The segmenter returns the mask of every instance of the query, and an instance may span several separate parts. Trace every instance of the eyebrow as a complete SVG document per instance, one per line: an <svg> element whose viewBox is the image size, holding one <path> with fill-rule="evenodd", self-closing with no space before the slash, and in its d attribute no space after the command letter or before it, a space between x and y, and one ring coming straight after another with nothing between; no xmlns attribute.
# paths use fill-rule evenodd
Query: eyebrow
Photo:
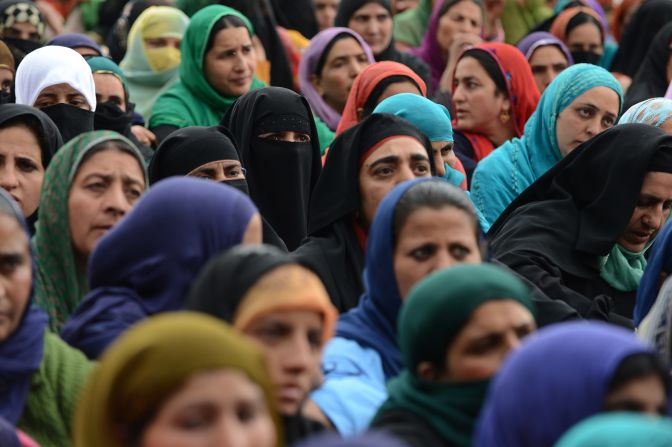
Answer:
<svg viewBox="0 0 672 447"><path fill-rule="evenodd" d="M99 173L91 173L84 178L84 181L87 181L95 177L98 177L102 180L109 183L114 180L114 175L105 174ZM122 175L122 181L126 183L134 183L140 185L144 185L144 182L136 179L126 174Z"/></svg>
<svg viewBox="0 0 672 447"><path fill-rule="evenodd" d="M24 258L23 254L20 252L0 252L0 261L5 262L9 261L16 262L21 262Z"/></svg>
<svg viewBox="0 0 672 447"><path fill-rule="evenodd" d="M332 60L332 63L342 60L344 61L348 59L353 57L355 58L363 56L367 56L366 55L363 51L355 54L348 54L340 56L337 57Z"/></svg>

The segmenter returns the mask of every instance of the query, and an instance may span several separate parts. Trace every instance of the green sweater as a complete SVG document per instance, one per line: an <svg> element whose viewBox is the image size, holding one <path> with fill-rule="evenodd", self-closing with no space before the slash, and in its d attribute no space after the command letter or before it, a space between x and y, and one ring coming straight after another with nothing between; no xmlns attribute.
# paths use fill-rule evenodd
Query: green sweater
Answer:
<svg viewBox="0 0 672 447"><path fill-rule="evenodd" d="M46 332L43 358L39 369L33 376L26 406L17 426L38 442L41 447L71 447L71 430L75 408L79 393L95 363L90 361L79 351L71 347L54 334Z"/></svg>

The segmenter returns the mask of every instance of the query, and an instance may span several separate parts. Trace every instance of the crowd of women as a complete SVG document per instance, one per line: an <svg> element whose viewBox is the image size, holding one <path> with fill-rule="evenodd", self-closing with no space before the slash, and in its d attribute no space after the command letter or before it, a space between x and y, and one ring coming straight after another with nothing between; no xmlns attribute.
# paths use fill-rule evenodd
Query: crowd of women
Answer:
<svg viewBox="0 0 672 447"><path fill-rule="evenodd" d="M0 446L5 447L348 447L570 447L671 446L672 440L672 127L672 0L341 0L0 0Z"/></svg>

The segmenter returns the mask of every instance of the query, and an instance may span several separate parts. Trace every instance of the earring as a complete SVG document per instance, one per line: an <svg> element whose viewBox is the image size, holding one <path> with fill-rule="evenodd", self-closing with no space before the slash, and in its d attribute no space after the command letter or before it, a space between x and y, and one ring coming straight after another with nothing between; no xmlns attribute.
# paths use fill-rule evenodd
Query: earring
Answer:
<svg viewBox="0 0 672 447"><path fill-rule="evenodd" d="M510 119L510 115L508 111L504 111L500 113L499 118L502 124L506 124L508 123Z"/></svg>

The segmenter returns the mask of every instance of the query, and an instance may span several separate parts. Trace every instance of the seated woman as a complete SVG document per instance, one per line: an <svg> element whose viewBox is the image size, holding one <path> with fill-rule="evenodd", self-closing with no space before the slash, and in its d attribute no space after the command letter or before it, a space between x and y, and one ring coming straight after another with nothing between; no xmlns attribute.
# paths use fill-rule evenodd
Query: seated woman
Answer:
<svg viewBox="0 0 672 447"><path fill-rule="evenodd" d="M476 165L496 148L513 138L522 136L527 121L535 110L540 96L529 65L520 51L513 46L497 43L477 44L463 53L457 63L454 75L453 102L456 114L455 152L465 168L469 181Z"/></svg>
<svg viewBox="0 0 672 447"><path fill-rule="evenodd" d="M602 447L623 447L636 445L643 442L652 447L661 447L672 445L672 422L667 418L652 418L644 415L629 413L615 413L613 414L600 414L589 418L576 425L562 436L554 446L559 447L589 447L598 445Z"/></svg>
<svg viewBox="0 0 672 447"><path fill-rule="evenodd" d="M660 98L654 98L645 100L630 107L619 119L618 124L639 123L651 125L660 128L668 134L672 135L672 105L672 99Z"/></svg>
<svg viewBox="0 0 672 447"><path fill-rule="evenodd" d="M585 63L598 65L604 53L605 37L606 32L602 25L600 16L590 7L579 6L569 8L560 13L553 22L550 32L559 39L569 48L574 63Z"/></svg>
<svg viewBox="0 0 672 447"><path fill-rule="evenodd" d="M340 0L335 20L334 26L350 28L360 35L370 47L377 62L386 61L393 61L404 65L414 72L426 83L430 83L430 76L429 67L420 58L409 53L397 50L393 36L393 19L394 13L392 5L393 1L387 0Z"/></svg>
<svg viewBox="0 0 672 447"><path fill-rule="evenodd" d="M488 222L487 231L511 202L536 180L579 145L616 124L622 105L622 93L618 81L608 72L600 67L587 64L578 64L562 72L543 94L536 110L527 122L524 135L506 142L478 164L472 178L471 191L473 202Z"/></svg>
<svg viewBox="0 0 672 447"><path fill-rule="evenodd" d="M670 56L669 46L672 39L672 22L662 28L652 41L638 71L634 77L626 95L625 102L625 106L628 108L635 104L648 99L666 96L672 79L672 73L669 69L672 65L672 59Z"/></svg>
<svg viewBox="0 0 672 447"><path fill-rule="evenodd" d="M222 126L204 127L195 126L180 129L172 133L160 144L150 162L148 168L149 181L152 185L163 179L178 176L187 176L206 179L225 184L237 189L249 196L249 189L246 177L246 170L242 167L237 147L234 142L234 138L228 130ZM282 250L287 252L287 247L267 221L262 217L264 243L276 246Z"/></svg>
<svg viewBox="0 0 672 447"><path fill-rule="evenodd" d="M332 301L341 313L357 305L363 290L362 275L368 231L378 206L387 193L397 184L418 177L429 177L435 173L433 150L427 137L408 121L388 114L374 114L338 137L330 149L322 173L312 194L309 213L308 238L295 252L296 256L304 261L317 271L325 285Z"/></svg>
<svg viewBox="0 0 672 447"><path fill-rule="evenodd" d="M241 247L229 250L212 260L201 272L191 288L186 305L187 309L207 313L222 319L254 341L265 350L279 411L284 421L285 442L288 446L316 432L324 430L323 426L317 422L303 417L302 410L309 393L319 379L322 348L332 336L337 314L318 276L307 268L297 263L288 255L268 246L256 247Z"/></svg>
<svg viewBox="0 0 672 447"><path fill-rule="evenodd" d="M218 124L224 114L237 98L251 90L261 87L263 83L256 78L256 56L252 41L253 30L247 18L234 9L220 5L210 5L200 10L192 17L181 44L182 54L180 68L180 79L157 98L153 107L148 127L155 133L159 142L176 129L191 126L210 126Z"/></svg>
<svg viewBox="0 0 672 447"><path fill-rule="evenodd" d="M365 41L355 32L347 28L334 27L321 32L311 39L309 47L304 51L299 69L301 92L308 101L314 114L333 132L337 129L351 88L356 77L365 67L375 62L374 56ZM323 140L323 133L319 138Z"/></svg>
<svg viewBox="0 0 672 447"><path fill-rule="evenodd" d="M34 2L23 0L3 0L0 4L0 16L3 18L0 21L0 38L11 50L17 66L21 63L24 57L31 52L41 47L45 39L46 23L44 17Z"/></svg>
<svg viewBox="0 0 672 447"><path fill-rule="evenodd" d="M377 410L387 397L386 383L400 373L403 366L402 357L397 340L397 324L399 311L411 288L424 277L437 270L460 263L480 263L482 258L479 241L480 229L473 208L465 194L457 188L439 179L416 179L397 186L382 200L369 234L364 275L366 290L358 306L340 317L336 330L336 337L327 345L323 360L324 384L311 394L311 401L307 408L308 413L335 427L342 436L349 436L362 431L368 427Z"/></svg>
<svg viewBox="0 0 672 447"><path fill-rule="evenodd" d="M238 244L261 244L261 223L258 212L248 197L233 188L209 181L189 178L175 178L163 181L151 188L135 210L106 236L91 254L88 275L90 290L76 309L62 331L63 339L81 350L91 358L98 358L114 340L135 323L152 315L182 309L187 291L198 273L208 260L225 249Z"/></svg>
<svg viewBox="0 0 672 447"><path fill-rule="evenodd" d="M131 27L127 40L127 50L119 65L126 77L129 96L130 100L136 104L136 111L148 122L151 117L151 112L156 99L179 79L179 75L181 56L180 45L189 22L188 17L176 8L165 6L151 6L141 13Z"/></svg>
<svg viewBox="0 0 672 447"><path fill-rule="evenodd" d="M507 359L490 386L487 398L478 420L473 443L474 447L533 447L554 445L563 434L579 422L598 413L626 411L643 413L649 416L667 415L668 394L670 389L670 377L656 356L629 331L600 322L572 322L556 324L542 329L527 341ZM567 365L581 365L568 374ZM533 414L534 424L529 423Z"/></svg>
<svg viewBox="0 0 672 447"><path fill-rule="evenodd" d="M401 93L410 93L422 96L427 96L427 90L424 81L408 67L400 63L387 61L388 62L378 62L368 66L358 75L351 87L336 133L338 135L361 121L372 114L374 109L380 102L389 97Z"/></svg>
<svg viewBox="0 0 672 447"><path fill-rule="evenodd" d="M37 213L45 171L55 153L62 144L60 133L52 121L42 112L32 107L15 104L4 104L0 109L0 187L9 193L20 207L27 221L32 235L37 217Z"/></svg>
<svg viewBox="0 0 672 447"><path fill-rule="evenodd" d="M420 46L411 52L419 57L430 67L431 77L430 91L435 95L443 93L450 93L453 88L453 74L460 55L465 48L480 42L485 20L485 9L481 0L446 0L435 2L424 37Z"/></svg>
<svg viewBox="0 0 672 447"><path fill-rule="evenodd" d="M58 150L45 173L39 204L39 215L34 240L36 256L38 260L35 295L36 303L49 314L51 330L57 331L87 292L87 269L89 257L100 238L122 219L144 192L148 184L142 156L132 143L117 133L106 131L96 131L80 135Z"/></svg>
<svg viewBox="0 0 672 447"><path fill-rule="evenodd" d="M75 405L81 387L93 365L78 351L69 347L55 335L47 330L47 315L34 304L33 295L35 275L35 261L30 245L30 235L21 211L6 191L0 189L0 257L7 263L1 275L5 290L0 301L3 317L0 321L0 374L3 378L3 385L0 391L0 416L27 433L44 446L71 446L70 437Z"/></svg>
<svg viewBox="0 0 672 447"><path fill-rule="evenodd" d="M672 210L672 138L659 129L644 124L622 124L606 131L579 146L523 192L505 211L490 230L491 252L494 257L534 283L548 296L565 303L579 312L582 317L607 321L631 328L635 294L646 264L645 253Z"/></svg>
<svg viewBox="0 0 672 447"><path fill-rule="evenodd" d="M510 351L517 349L522 338L535 330L534 306L526 286L510 272L493 264L455 266L436 272L422 280L413 289L401 309L398 325L399 343L405 370L388 384L389 397L378 411L371 427L388 431L412 447L471 446L472 434L491 379L499 369Z"/></svg>
<svg viewBox="0 0 672 447"><path fill-rule="evenodd" d="M47 46L31 52L17 68L15 87L16 103L36 107L49 116L58 128L65 144L82 133L94 130L94 113L97 105L94 81L91 71L84 58L72 49L58 46Z"/></svg>
<svg viewBox="0 0 672 447"><path fill-rule="evenodd" d="M537 86L541 94L561 72L574 63L569 50L561 40L547 32L534 32L527 36L517 44L517 48L525 55L531 68Z"/></svg>
<svg viewBox="0 0 672 447"><path fill-rule="evenodd" d="M154 317L129 330L105 355L89 381L78 405L73 435L75 447L99 446L104 447L162 447L192 445L235 445L261 447L282 447L280 422L277 416L271 383L261 350L222 322L210 317L193 313L174 313Z"/></svg>
<svg viewBox="0 0 672 447"><path fill-rule="evenodd" d="M318 134L310 107L305 98L290 90L279 87L266 87L245 94L229 109L220 123L230 130L238 144L241 162L246 171L246 177L250 196L262 215L291 251L296 249L308 234L308 218L309 204L321 170L320 145Z"/></svg>
<svg viewBox="0 0 672 447"><path fill-rule="evenodd" d="M86 59L93 75L96 94L97 105L94 117L94 130L111 130L125 136L139 148L146 160L150 160L154 152L151 147L156 143L154 135L142 126L133 126L135 104L130 101L126 78L120 67L109 58L94 56Z"/></svg>
<svg viewBox="0 0 672 447"><path fill-rule="evenodd" d="M456 157L453 150L454 141L450 114L445 107L426 98L414 94L400 93L384 100L374 109L374 113L389 113L402 117L418 127L430 140L432 146L437 175L452 184L466 190L467 188L465 172L460 160Z"/></svg>

